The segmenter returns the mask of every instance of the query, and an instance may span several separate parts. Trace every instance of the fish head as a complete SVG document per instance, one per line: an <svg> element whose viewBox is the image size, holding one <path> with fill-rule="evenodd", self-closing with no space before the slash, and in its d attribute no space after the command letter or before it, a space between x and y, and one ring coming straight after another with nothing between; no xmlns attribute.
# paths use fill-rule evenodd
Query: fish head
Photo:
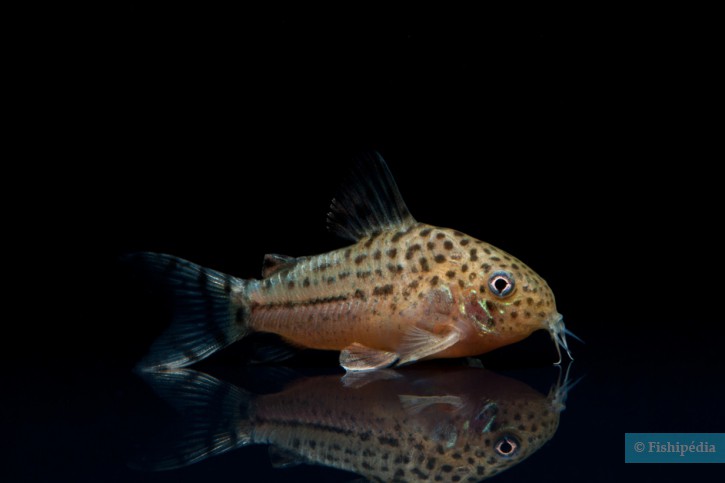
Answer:
<svg viewBox="0 0 725 483"><path fill-rule="evenodd" d="M467 442L481 449L477 453L486 467L485 474L490 477L516 465L538 450L554 436L559 424L560 410L552 404L552 400L529 388L522 391L515 387L505 384L495 398L482 398L468 423ZM516 394L506 394L513 389Z"/></svg>
<svg viewBox="0 0 725 483"><path fill-rule="evenodd" d="M474 284L462 307L462 312L466 313L473 322L478 332L486 341L486 351L522 340L537 330L543 329L548 331L554 341L561 360L561 346L571 357L565 335L574 335L564 327L562 315L558 313L553 292L546 281L524 263L499 249L482 242L475 258L482 262L477 267L476 278L480 283Z"/></svg>

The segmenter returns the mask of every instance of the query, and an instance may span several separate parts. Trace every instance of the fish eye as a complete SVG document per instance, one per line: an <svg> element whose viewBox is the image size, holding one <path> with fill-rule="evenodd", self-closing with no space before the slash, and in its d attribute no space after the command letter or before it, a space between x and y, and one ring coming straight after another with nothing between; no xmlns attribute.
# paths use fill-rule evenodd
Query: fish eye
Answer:
<svg viewBox="0 0 725 483"><path fill-rule="evenodd" d="M492 293L498 297L505 297L511 293L515 286L514 278L511 273L504 271L496 271L489 277L488 286Z"/></svg>
<svg viewBox="0 0 725 483"><path fill-rule="evenodd" d="M509 458L517 454L520 448L520 444L517 438L511 435L504 435L495 442L494 448L497 454L503 457Z"/></svg>

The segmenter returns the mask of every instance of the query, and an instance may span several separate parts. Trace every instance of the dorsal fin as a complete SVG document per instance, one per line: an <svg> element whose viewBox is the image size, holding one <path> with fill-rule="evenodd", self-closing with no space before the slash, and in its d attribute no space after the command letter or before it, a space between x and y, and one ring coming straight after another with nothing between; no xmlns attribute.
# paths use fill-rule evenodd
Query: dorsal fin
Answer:
<svg viewBox="0 0 725 483"><path fill-rule="evenodd" d="M355 241L383 231L407 227L415 223L402 198L395 182L382 156L377 151L358 158L349 176L342 185L338 194L333 200L327 218L328 229L342 237Z"/></svg>
<svg viewBox="0 0 725 483"><path fill-rule="evenodd" d="M262 277L266 278L282 270L290 268L297 264L301 259L289 256L276 254L265 254L263 262L262 273Z"/></svg>

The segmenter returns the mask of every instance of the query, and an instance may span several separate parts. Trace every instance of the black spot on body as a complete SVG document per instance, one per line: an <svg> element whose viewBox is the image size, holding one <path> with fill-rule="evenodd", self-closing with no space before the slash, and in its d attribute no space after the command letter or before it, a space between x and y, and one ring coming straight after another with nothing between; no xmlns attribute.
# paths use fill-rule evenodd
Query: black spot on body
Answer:
<svg viewBox="0 0 725 483"><path fill-rule="evenodd" d="M353 297L357 299L365 300L366 298L365 292L364 291L360 289L356 289L356 290Z"/></svg>
<svg viewBox="0 0 725 483"><path fill-rule="evenodd" d="M431 286L436 286L438 283L439 279L440 278L436 275L431 278L430 283Z"/></svg>
<svg viewBox="0 0 725 483"><path fill-rule="evenodd" d="M423 472L419 469L418 468L414 468L410 470L412 474L413 474L419 479L420 479L424 480L429 478L429 475Z"/></svg>
<svg viewBox="0 0 725 483"><path fill-rule="evenodd" d="M446 240L443 245L445 249L450 250L453 248L453 244L450 240Z"/></svg>
<svg viewBox="0 0 725 483"><path fill-rule="evenodd" d="M367 258L367 254L361 254L357 256L356 256L354 260L354 264L359 265Z"/></svg>
<svg viewBox="0 0 725 483"><path fill-rule="evenodd" d="M406 252L405 257L407 260L411 260L414 256L415 252L421 250L421 248L420 244L415 244L408 248Z"/></svg>
<svg viewBox="0 0 725 483"><path fill-rule="evenodd" d="M376 295L388 295L393 293L394 288L392 284L387 284L381 287L377 285L373 290L373 294Z"/></svg>
<svg viewBox="0 0 725 483"><path fill-rule="evenodd" d="M461 267L461 272L464 273L468 271L469 267L467 264L463 264Z"/></svg>
<svg viewBox="0 0 725 483"><path fill-rule="evenodd" d="M349 259L351 255L351 251L353 251L349 248L344 251L344 257L345 259Z"/></svg>
<svg viewBox="0 0 725 483"><path fill-rule="evenodd" d="M450 270L446 272L446 277L450 279L453 279L455 276L456 275L454 271Z"/></svg>
<svg viewBox="0 0 725 483"><path fill-rule="evenodd" d="M425 272L431 271L430 270L430 269L427 258L423 257L422 256L419 260L419 262L421 266L421 270Z"/></svg>
<svg viewBox="0 0 725 483"><path fill-rule="evenodd" d="M380 260L382 255L381 251L380 250L376 250L373 254L373 258L376 260Z"/></svg>
<svg viewBox="0 0 725 483"><path fill-rule="evenodd" d="M379 230L378 232L373 233L369 239L365 242L364 246L368 248L371 246L374 241L380 234Z"/></svg>
<svg viewBox="0 0 725 483"><path fill-rule="evenodd" d="M295 283L294 280L290 280L287 285L288 289L293 289L295 287Z"/></svg>
<svg viewBox="0 0 725 483"><path fill-rule="evenodd" d="M496 262L500 262L502 260L499 257L493 256L489 258L491 259L491 260Z"/></svg>
<svg viewBox="0 0 725 483"><path fill-rule="evenodd" d="M385 436L379 436L377 441L381 444L387 445L388 446L392 446L396 448L400 446L400 442L396 439Z"/></svg>
<svg viewBox="0 0 725 483"><path fill-rule="evenodd" d="M478 260L477 252L477 248L473 248L469 251L470 255L470 260L475 262L476 261Z"/></svg>
<svg viewBox="0 0 725 483"><path fill-rule="evenodd" d="M435 256L434 259L436 263L444 263L446 259L444 255L440 254L439 254Z"/></svg>
<svg viewBox="0 0 725 483"><path fill-rule="evenodd" d="M395 243L407 233L407 231L399 231L392 237L391 241Z"/></svg>
<svg viewBox="0 0 725 483"><path fill-rule="evenodd" d="M430 228L425 228L419 233L421 237L422 236L427 236L431 233L432 229Z"/></svg>
<svg viewBox="0 0 725 483"><path fill-rule="evenodd" d="M436 464L436 458L434 457L429 457L426 466L426 468L430 470L434 469Z"/></svg>
<svg viewBox="0 0 725 483"><path fill-rule="evenodd" d="M453 469L454 468L450 465L446 464L441 466L441 471L446 472L451 472Z"/></svg>
<svg viewBox="0 0 725 483"><path fill-rule="evenodd" d="M483 263L481 266L481 267L486 274L492 269L491 265L487 263Z"/></svg>
<svg viewBox="0 0 725 483"><path fill-rule="evenodd" d="M395 258L397 254L397 250L396 248L392 248L388 250L387 250L386 254L391 258Z"/></svg>

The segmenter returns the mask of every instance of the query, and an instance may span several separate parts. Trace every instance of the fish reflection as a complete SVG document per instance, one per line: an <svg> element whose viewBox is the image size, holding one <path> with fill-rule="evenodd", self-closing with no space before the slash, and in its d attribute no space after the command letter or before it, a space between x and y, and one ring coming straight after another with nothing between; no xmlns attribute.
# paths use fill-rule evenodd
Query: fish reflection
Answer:
<svg viewBox="0 0 725 483"><path fill-rule="evenodd" d="M317 464L355 472L372 481L481 481L519 463L536 451L555 434L570 384L558 382L546 396L519 381L477 368L464 368L390 370L347 376L341 380L339 375L312 377L298 380L275 394L253 395L241 388L194 370L180 369L142 375L156 392L180 412L185 422L162 454L148 457L145 465L148 469L161 470L182 467L243 446L255 444L269 444L273 466L286 467L300 463Z"/></svg>

